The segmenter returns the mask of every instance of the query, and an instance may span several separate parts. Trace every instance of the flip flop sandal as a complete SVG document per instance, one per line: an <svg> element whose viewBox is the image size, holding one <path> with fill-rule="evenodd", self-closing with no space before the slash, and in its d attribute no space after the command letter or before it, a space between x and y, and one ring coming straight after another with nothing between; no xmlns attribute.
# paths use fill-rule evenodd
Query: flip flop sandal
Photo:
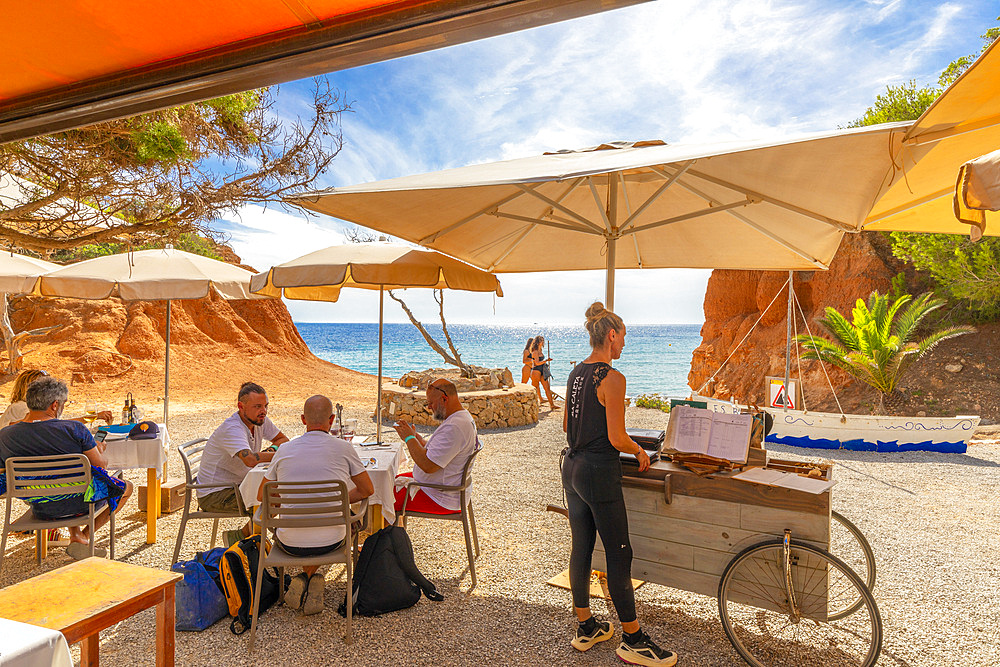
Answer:
<svg viewBox="0 0 1000 667"><path fill-rule="evenodd" d="M89 546L78 542L72 542L66 549L66 553L75 560L83 560L91 556ZM107 552L105 548L95 547L94 556L104 558L107 556Z"/></svg>

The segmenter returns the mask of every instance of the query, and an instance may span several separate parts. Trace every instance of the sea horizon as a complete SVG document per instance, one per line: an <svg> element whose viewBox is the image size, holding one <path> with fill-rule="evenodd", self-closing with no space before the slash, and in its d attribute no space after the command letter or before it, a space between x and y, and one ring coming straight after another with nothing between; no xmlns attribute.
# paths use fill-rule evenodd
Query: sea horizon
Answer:
<svg viewBox="0 0 1000 667"><path fill-rule="evenodd" d="M480 366L510 369L516 381L520 381L522 351L529 336L542 335L547 339L553 377L550 385L555 393L563 396L567 377L574 364L586 358L590 352L587 331L579 324L540 324L506 325L449 323L448 329L464 363ZM622 358L613 364L627 377L627 395L634 396L641 394L684 395L690 392L687 381L693 351L701 342L701 323L693 324L629 324ZM317 357L345 367L374 375L377 371L378 324L370 322L344 323L294 322L303 339ZM398 378L407 372L449 367L442 357L431 348L412 324L394 322L383 325L383 376ZM424 326L444 348L448 348L439 323Z"/></svg>

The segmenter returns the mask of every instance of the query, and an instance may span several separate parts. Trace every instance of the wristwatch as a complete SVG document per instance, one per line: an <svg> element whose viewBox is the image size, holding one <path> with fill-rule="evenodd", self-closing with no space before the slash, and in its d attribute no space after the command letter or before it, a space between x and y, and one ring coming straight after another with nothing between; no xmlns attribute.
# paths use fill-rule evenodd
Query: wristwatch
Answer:
<svg viewBox="0 0 1000 667"><path fill-rule="evenodd" d="M272 445L267 448L263 451L268 451L275 452L279 449L278 448L276 445Z"/></svg>

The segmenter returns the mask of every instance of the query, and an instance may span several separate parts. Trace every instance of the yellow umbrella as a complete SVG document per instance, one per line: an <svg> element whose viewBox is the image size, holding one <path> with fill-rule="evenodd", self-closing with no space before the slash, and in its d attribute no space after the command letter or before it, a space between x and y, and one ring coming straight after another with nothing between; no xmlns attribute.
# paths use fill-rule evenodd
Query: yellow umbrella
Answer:
<svg viewBox="0 0 1000 667"><path fill-rule="evenodd" d="M970 224L987 235L1000 235L1000 217L984 212L965 223L956 218L956 203L972 203L964 197L959 171L965 164L1000 148L1000 49L995 42L966 72L947 89L907 132L894 162L898 172L893 183L878 200L866 218L863 227L869 230L964 234L970 232Z"/></svg>
<svg viewBox="0 0 1000 667"><path fill-rule="evenodd" d="M438 252L401 244L383 243L360 243L329 247L273 267L269 271L255 275L250 282L253 293L274 297L283 296L290 299L336 302L343 287L379 290L379 341L376 413L377 442L381 442L381 399L384 290L416 287L488 292L503 296L498 279L492 274Z"/></svg>

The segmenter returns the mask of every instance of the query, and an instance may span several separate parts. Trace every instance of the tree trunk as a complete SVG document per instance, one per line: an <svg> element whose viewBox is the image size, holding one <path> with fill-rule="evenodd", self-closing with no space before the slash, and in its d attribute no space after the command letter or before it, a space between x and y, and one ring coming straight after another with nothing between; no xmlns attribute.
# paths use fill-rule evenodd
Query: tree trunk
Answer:
<svg viewBox="0 0 1000 667"><path fill-rule="evenodd" d="M415 317L404 301L395 295L391 289L388 293L393 300L399 303L413 325L418 329L429 346L443 358L445 362L460 369L462 377L469 378L475 377L472 368L463 362L454 346L448 333L443 311L443 294L440 300L435 295L435 299L440 305L440 315L446 338L452 354L446 350L430 335L422 324Z"/></svg>
<svg viewBox="0 0 1000 667"><path fill-rule="evenodd" d="M24 339L35 336L40 336L61 328L62 324L21 332L15 334L10 321L8 303L8 295L0 292L0 329L3 335L5 347L8 357L8 362L5 371L6 375L15 375L20 372L23 366L23 354L19 348L20 344Z"/></svg>

